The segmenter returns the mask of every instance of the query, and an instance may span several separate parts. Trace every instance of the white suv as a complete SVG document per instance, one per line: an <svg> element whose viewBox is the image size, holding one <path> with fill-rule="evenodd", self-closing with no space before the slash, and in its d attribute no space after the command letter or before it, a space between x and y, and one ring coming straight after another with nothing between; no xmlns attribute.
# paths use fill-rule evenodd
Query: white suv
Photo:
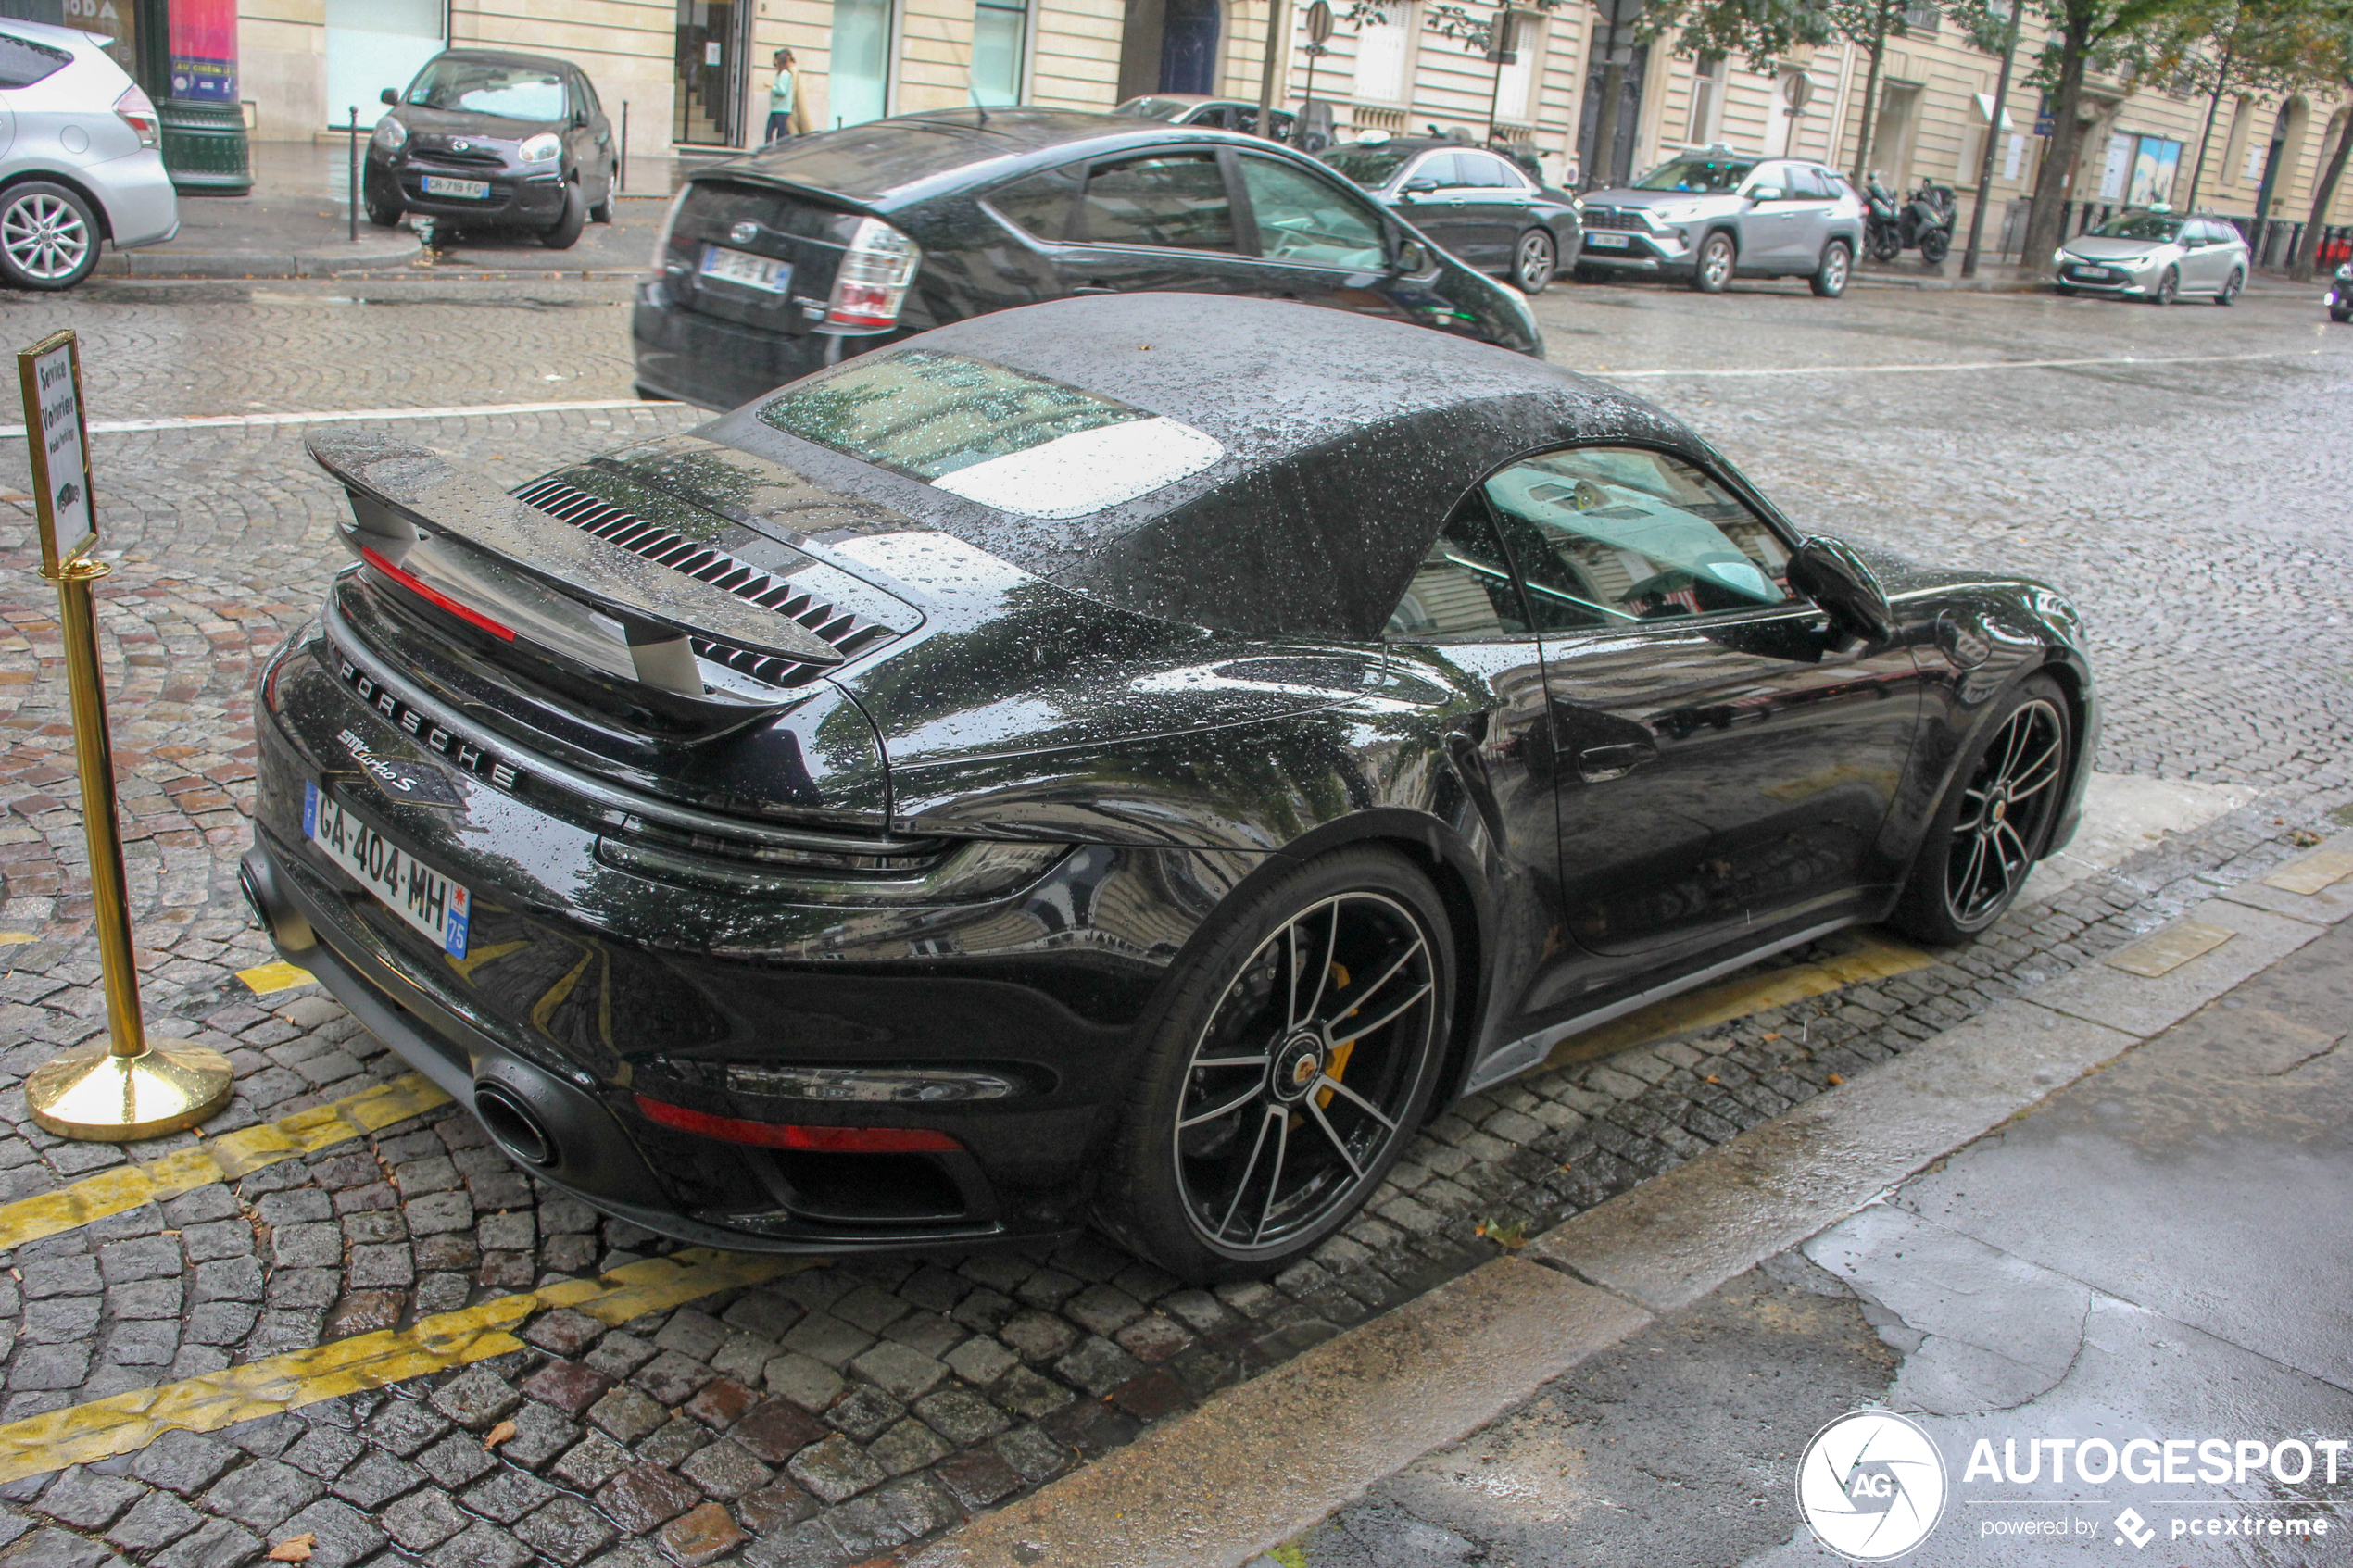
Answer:
<svg viewBox="0 0 2353 1568"><path fill-rule="evenodd" d="M159 122L153 103L103 48L104 40L75 30L0 19L0 279L20 289L57 290L73 287L94 268L104 243L124 250L168 241L180 228L176 196L159 153Z"/></svg>

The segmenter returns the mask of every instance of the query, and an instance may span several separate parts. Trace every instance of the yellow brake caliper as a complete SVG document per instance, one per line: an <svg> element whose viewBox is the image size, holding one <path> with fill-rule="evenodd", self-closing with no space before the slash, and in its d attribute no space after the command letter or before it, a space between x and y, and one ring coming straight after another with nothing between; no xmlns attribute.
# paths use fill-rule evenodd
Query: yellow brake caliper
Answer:
<svg viewBox="0 0 2353 1568"><path fill-rule="evenodd" d="M1336 1083L1341 1082L1355 1042L1352 1040L1334 1047L1325 1067L1325 1073ZM1350 973L1345 966L1335 960L1330 965L1330 973L1335 991L1344 991L1350 984ZM1333 1089L1327 1087L1316 1091L1315 1103L1319 1109L1327 1107L1335 1094ZM1357 1010L1353 1007L1343 1017L1353 1017Z"/></svg>

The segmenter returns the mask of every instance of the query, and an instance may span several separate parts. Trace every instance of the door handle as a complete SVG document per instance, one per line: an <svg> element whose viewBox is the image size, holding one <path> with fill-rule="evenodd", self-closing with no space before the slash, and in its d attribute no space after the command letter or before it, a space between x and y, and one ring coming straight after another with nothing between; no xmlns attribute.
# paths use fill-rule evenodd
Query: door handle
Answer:
<svg viewBox="0 0 2353 1568"><path fill-rule="evenodd" d="M1647 740L1590 746L1577 752L1578 771L1583 781L1589 783L1609 782L1624 776L1644 763L1657 759L1657 747Z"/></svg>

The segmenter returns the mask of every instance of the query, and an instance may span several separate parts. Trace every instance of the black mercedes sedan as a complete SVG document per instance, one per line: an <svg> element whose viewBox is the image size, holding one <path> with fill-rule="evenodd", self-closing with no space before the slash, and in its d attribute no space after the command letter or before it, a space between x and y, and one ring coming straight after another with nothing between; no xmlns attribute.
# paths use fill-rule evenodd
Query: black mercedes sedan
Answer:
<svg viewBox="0 0 2353 1568"><path fill-rule="evenodd" d="M1560 270L1577 265L1581 247L1581 218L1577 197L1543 184L1512 159L1446 137L1391 137L1333 147L1317 156L1452 254L1481 271L1505 278L1525 294L1541 293Z"/></svg>
<svg viewBox="0 0 2353 1568"><path fill-rule="evenodd" d="M533 229L549 249L570 248L588 220L610 222L617 159L613 132L587 76L569 62L530 55L470 49L447 51L427 62L404 92L386 87L381 97L392 108L379 119L370 142L362 182L362 203L371 223L391 228L410 211L452 224Z"/></svg>
<svg viewBox="0 0 2353 1568"><path fill-rule="evenodd" d="M560 467L509 493L422 449L362 431L314 436L312 454L349 493L351 565L258 679L259 782L245 886L278 946L547 1181L661 1233L722 1248L824 1252L1044 1238L1089 1223L1195 1280L1277 1270L1347 1222L1433 1109L1537 1065L1579 1030L1846 925L1886 919L1932 943L1982 933L2075 825L2098 711L2074 610L2027 579L1927 567L1805 533L1680 422L1611 387L1482 344L1287 302L1140 295L1060 301L958 322L811 376L697 430Z"/></svg>
<svg viewBox="0 0 2353 1568"><path fill-rule="evenodd" d="M950 321L1066 296L1149 291L1279 297L1421 325L1535 354L1541 337L1525 302L1440 251L1311 157L1241 132L1136 118L1026 108L973 109L905 116L790 141L696 174L675 199L634 310L636 381L641 395L731 408L818 369Z"/></svg>

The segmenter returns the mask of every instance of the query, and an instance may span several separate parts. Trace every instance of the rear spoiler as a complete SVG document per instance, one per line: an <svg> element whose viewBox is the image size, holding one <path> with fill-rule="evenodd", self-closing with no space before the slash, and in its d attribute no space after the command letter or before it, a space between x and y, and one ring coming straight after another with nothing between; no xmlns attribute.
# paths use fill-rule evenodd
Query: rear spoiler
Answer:
<svg viewBox="0 0 2353 1568"><path fill-rule="evenodd" d="M424 541L445 536L583 608L617 622L627 644L622 669L632 669L649 704L698 729L729 728L803 700L799 692L767 704L705 688L688 640L699 638L823 669L838 666L846 656L799 621L579 530L507 493L485 476L459 469L426 448L367 431L339 430L312 434L306 443L312 458L350 495L354 525L347 541L357 552L396 572L404 557ZM562 659L565 649L528 637L536 651ZM610 681L618 671L600 667L595 677Z"/></svg>

